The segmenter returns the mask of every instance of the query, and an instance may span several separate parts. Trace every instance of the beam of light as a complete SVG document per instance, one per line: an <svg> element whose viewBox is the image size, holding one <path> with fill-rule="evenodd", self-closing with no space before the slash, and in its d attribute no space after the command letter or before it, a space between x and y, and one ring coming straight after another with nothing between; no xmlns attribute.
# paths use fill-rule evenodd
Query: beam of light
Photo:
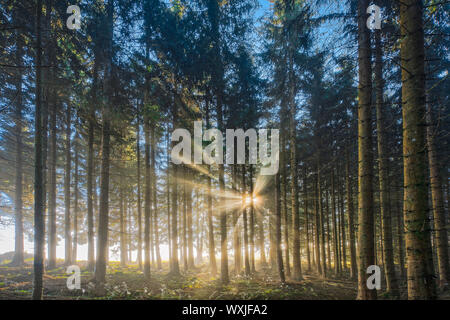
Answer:
<svg viewBox="0 0 450 320"><path fill-rule="evenodd" d="M253 193L255 195L261 194L263 190L267 187L270 182L270 181L272 178L272 176L258 175L256 178L256 180Z"/></svg>
<svg viewBox="0 0 450 320"><path fill-rule="evenodd" d="M235 200L241 201L242 197L241 199L241 195L232 190L226 190L222 192L217 192L219 191L215 188L211 188L210 195L216 197L224 199ZM207 195L209 192L207 184L197 183L191 180L187 180L182 178L178 178L177 180L178 184L182 184L184 183L198 190L204 191Z"/></svg>
<svg viewBox="0 0 450 320"><path fill-rule="evenodd" d="M217 216L218 215L221 213L226 211L232 213L230 212L240 208L241 208L242 204L242 200L241 199L237 200L229 200L221 201L219 205L213 206L213 214Z"/></svg>
<svg viewBox="0 0 450 320"><path fill-rule="evenodd" d="M179 155L176 155L174 158L177 160L181 161L182 163L183 164L200 173L210 177L210 178L215 179L216 179L209 171L208 169L200 165L193 164L190 159L187 158Z"/></svg>

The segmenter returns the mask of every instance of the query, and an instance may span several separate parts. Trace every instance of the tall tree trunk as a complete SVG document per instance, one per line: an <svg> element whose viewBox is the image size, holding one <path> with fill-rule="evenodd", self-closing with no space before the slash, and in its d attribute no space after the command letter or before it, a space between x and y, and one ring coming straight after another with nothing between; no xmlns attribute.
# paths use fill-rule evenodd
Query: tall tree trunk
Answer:
<svg viewBox="0 0 450 320"><path fill-rule="evenodd" d="M79 198L79 150L78 137L78 133L76 130L75 135L74 147L75 151L74 158L75 163L74 174L74 218L73 233L72 260L75 264L77 260L78 236L78 228Z"/></svg>
<svg viewBox="0 0 450 320"><path fill-rule="evenodd" d="M319 175L317 171L314 191L315 189L315 242L314 246L315 250L315 261L317 270L319 274L320 275L324 274L323 273L320 254L320 231L319 233L320 225L320 221L319 200L319 186L318 188L319 180Z"/></svg>
<svg viewBox="0 0 450 320"><path fill-rule="evenodd" d="M192 186L189 184L187 187L187 227L188 255L188 267L192 269L195 265L194 260L193 233L193 218L192 195ZM188 167L188 181L192 181L193 180L193 176L192 172Z"/></svg>
<svg viewBox="0 0 450 320"><path fill-rule="evenodd" d="M67 106L66 121L66 127L65 150L65 162L66 160L65 167L64 190L65 216L65 224L64 222L65 230L65 265L67 266L72 264L72 251L71 228L71 194L70 190L71 184L71 127L71 106L69 102Z"/></svg>
<svg viewBox="0 0 450 320"><path fill-rule="evenodd" d="M209 255L209 262L211 275L214 277L217 273L217 267L215 253L214 224L213 226L212 197L212 188L211 175L210 177L212 171L210 166L208 164L208 168L207 185L207 204L208 226L208 233ZM209 98L206 101L205 119L206 117L206 127L208 130L210 126L210 122L209 115L210 117L209 107Z"/></svg>
<svg viewBox="0 0 450 320"><path fill-rule="evenodd" d="M396 213L397 221L397 232L398 252L400 268L400 275L401 279L405 279L405 275L406 271L405 268L405 260L404 239L404 232L403 213L401 204L403 201L402 202L402 197L398 197L397 199L396 197L396 201L397 209L396 207L397 215Z"/></svg>
<svg viewBox="0 0 450 320"><path fill-rule="evenodd" d="M333 234L334 266L335 274L338 275L340 271L340 263L338 249L339 246L338 241L338 228L336 214L336 206L335 191L335 187L334 168L332 168L331 175L331 204L333 228Z"/></svg>
<svg viewBox="0 0 450 320"><path fill-rule="evenodd" d="M341 250L342 269L345 273L347 270L347 246L346 242L347 238L346 229L345 213L344 198L346 198L346 191L347 189L345 184L343 187L342 183L338 183L338 206L339 214L340 228L341 232L340 233L340 237L342 245ZM347 174L344 179L344 184L347 183L347 178L349 178ZM340 177L340 171L337 171L337 176ZM353 211L353 203L351 207ZM347 209L347 216L349 211ZM350 231L350 224L348 227ZM356 260L356 253L355 255L355 262ZM356 274L356 268L355 271L355 276ZM347 199L348 201L348 194ZM338 169L339 170L339 166Z"/></svg>
<svg viewBox="0 0 450 320"><path fill-rule="evenodd" d="M21 68L17 68L17 78L15 86L16 96L14 124L15 123L14 133L16 141L15 175L15 196L14 200L15 218L15 250L12 265L17 266L22 266L24 262L24 241L23 218L23 144L22 140L23 124L23 94L22 90L23 82L23 72ZM17 29L15 34L16 40L16 48L15 57L17 65L23 65L23 39L20 33L21 29ZM20 12L18 9L14 11L14 25L20 25Z"/></svg>
<svg viewBox="0 0 450 320"><path fill-rule="evenodd" d="M170 189L171 191L170 167L171 169L170 160L170 156L168 152L167 154L167 161L166 178L166 182L167 210L167 214L168 236L169 258L169 264L171 269L172 267L172 261L173 263L172 254L172 246L171 223L171 197ZM169 150L171 144L170 137L170 124L168 124L167 133L167 150Z"/></svg>
<svg viewBox="0 0 450 320"><path fill-rule="evenodd" d="M127 263L127 259L126 236L126 212L124 206L125 197L124 192L123 168L121 164L118 170L120 175L119 182L119 206L120 240L120 263L122 267L125 267ZM121 151L121 155L120 159L123 160L123 151Z"/></svg>
<svg viewBox="0 0 450 320"><path fill-rule="evenodd" d="M250 194L252 201L251 200L250 211L250 263L251 271L252 273L256 272L255 261L255 208L255 204L253 200L255 197L254 193L253 176L253 167L250 163Z"/></svg>
<svg viewBox="0 0 450 320"><path fill-rule="evenodd" d="M387 291L397 298L398 294L398 286L396 277L393 253L392 232L392 223L390 202L389 195L388 156L384 117L385 112L384 107L383 95L384 87L383 81L381 31L376 29L375 34L375 55L376 59L375 68L376 96L377 129L378 135L378 157L380 193L380 211L382 219L382 232L384 241L383 246L384 266L386 279Z"/></svg>
<svg viewBox="0 0 450 320"><path fill-rule="evenodd" d="M293 280L302 280L302 275L300 253L300 235L298 199L298 186L297 163L296 124L295 117L296 111L294 98L294 89L291 84L290 95L290 108L289 112L290 126L290 155L291 175L292 179L291 184L291 205L292 209L293 231Z"/></svg>
<svg viewBox="0 0 450 320"><path fill-rule="evenodd" d="M32 300L42 300L43 296L44 250L44 243L45 239L44 230L43 176L43 166L42 139L42 118L41 95L42 86L41 81L41 67L42 51L41 30L42 0L37 0L36 13L36 64L35 111L35 175L34 190L35 192L34 209L34 276Z"/></svg>
<svg viewBox="0 0 450 320"><path fill-rule="evenodd" d="M317 175L318 179L317 182L318 193L317 191L318 196L317 203L318 201L318 206L319 224L320 226L319 231L321 236L320 239L320 246L322 269L322 277L325 278L327 277L327 272L325 244L325 232L323 206L321 183L321 175L320 162L318 162L317 167Z"/></svg>
<svg viewBox="0 0 450 320"><path fill-rule="evenodd" d="M146 279L150 279L151 274L150 273L150 248L151 216L151 182L150 159L150 126L149 119L148 115L144 115L144 124L145 146L145 174L144 197L144 241L144 275Z"/></svg>
<svg viewBox="0 0 450 320"><path fill-rule="evenodd" d="M259 216L261 217L258 220L259 228L259 235L258 239L260 251L260 260L261 266L266 266L267 264L267 262L265 250L264 229L264 216L262 211Z"/></svg>
<svg viewBox="0 0 450 320"><path fill-rule="evenodd" d="M160 271L162 269L162 265L160 249L159 225L158 220L158 212L157 189L156 162L156 150L157 146L156 129L156 123L153 122L153 124L151 127L151 161L152 183L152 190L153 212L153 217L154 225L153 223L154 238L154 242L156 261L157 267Z"/></svg>
<svg viewBox="0 0 450 320"><path fill-rule="evenodd" d="M276 204L276 208L275 212L276 216L276 243L277 261L277 265L281 283L284 284L285 282L285 275L284 270L282 253L281 244L281 192L280 179L280 175L278 172L275 176L276 200L275 198Z"/></svg>
<svg viewBox="0 0 450 320"><path fill-rule="evenodd" d="M328 188L325 192L326 200L325 198L326 210L326 219L323 220L326 220L326 232L327 238L326 236L327 254L327 269L331 271L331 247L330 236L331 232L330 225L330 216L329 197L329 191Z"/></svg>
<svg viewBox="0 0 450 320"><path fill-rule="evenodd" d="M95 254L94 231L94 194L95 190L93 187L95 178L94 173L94 159L95 155L94 150L95 118L95 111L97 103L98 83L98 72L99 66L98 49L96 52L94 66L92 92L92 102L90 106L88 124L88 147L87 170L87 210L88 232L88 270L93 271L95 267Z"/></svg>
<svg viewBox="0 0 450 320"><path fill-rule="evenodd" d="M216 109L218 130L224 132L223 105L224 81L224 70L222 58L220 50L220 29L219 31L220 22L221 8L218 0L209 1L208 10L211 26L212 42L213 54L215 62L213 73L214 84L213 89L216 101ZM225 208L219 212L220 218L221 257L221 280L223 284L229 284L227 240L227 213ZM219 178L219 189L221 195L225 192L224 164L218 164Z"/></svg>
<svg viewBox="0 0 450 320"><path fill-rule="evenodd" d="M106 267L109 254L108 239L109 217L109 185L110 163L110 146L111 124L111 105L107 105L102 108L103 127L102 125L102 157L101 166L100 189L100 202L98 226L97 251L97 256L95 270L96 290L98 295L106 294L104 286L106 279ZM105 87L106 95L108 98L108 103L112 105L112 85L113 29L114 4L113 0L109 0L106 7L106 23L107 27L106 38L105 59L106 63L105 78L106 76Z"/></svg>
<svg viewBox="0 0 450 320"><path fill-rule="evenodd" d="M440 166L435 139L435 125L431 107L429 107L427 113L427 123L428 121L427 132L428 154L430 173L430 177L432 200L434 220L434 229L436 233L437 256L439 275L439 287L442 289L446 289L449 285L448 283L450 279L450 268L448 242L447 226L446 222L443 190Z"/></svg>
<svg viewBox="0 0 450 320"><path fill-rule="evenodd" d="M56 265L57 230L56 217L56 190L57 176L56 172L57 156L57 128L56 124L57 120L56 93L53 92L51 101L50 124L50 152L49 183L49 199L48 210L49 214L48 223L48 269L54 269ZM54 79L53 75L52 79Z"/></svg>
<svg viewBox="0 0 450 320"><path fill-rule="evenodd" d="M311 260L310 243L309 226L308 195L308 186L307 173L307 169L305 165L304 172L304 202L305 226L306 240L307 259L308 265L308 272L312 271L311 270Z"/></svg>
<svg viewBox="0 0 450 320"><path fill-rule="evenodd" d="M241 273L241 260L240 239L239 216L239 209L235 209L233 212L233 240L234 254L235 274L237 275ZM237 166L235 165L232 168L233 189L236 193L240 192L238 191L237 180ZM235 149L234 156L235 154L235 164L237 158L237 153ZM235 148L237 148L235 143Z"/></svg>
<svg viewBox="0 0 450 320"><path fill-rule="evenodd" d="M142 215L141 192L141 163L140 140L140 115L138 110L136 122L136 147L137 169L137 206L138 218L137 216L138 222L138 232L137 239L138 237L137 252L137 262L141 271L143 267L142 260Z"/></svg>
<svg viewBox="0 0 450 320"><path fill-rule="evenodd" d="M178 218L177 220L178 212L178 186L177 165L173 164L172 167L172 199L171 204L172 214L171 229L172 253L171 274L177 277L180 273L178 254ZM172 111L173 123L172 122L173 128L176 128L178 124L178 113L176 105L173 105Z"/></svg>
<svg viewBox="0 0 450 320"><path fill-rule="evenodd" d="M182 198L183 208L182 213L183 233L182 235L183 239L183 255L184 269L186 272L189 268L188 263L188 258L187 231L187 168L188 167L184 166L182 167L183 173L183 191Z"/></svg>
<svg viewBox="0 0 450 320"><path fill-rule="evenodd" d="M347 202L348 224L348 229L350 245L350 260L351 266L350 270L352 279L357 279L357 268L355 240L355 232L354 211L353 198L352 187L350 177L350 165L349 161L348 148L346 151L346 194ZM345 244L345 233L343 233L343 240ZM344 252L344 265L346 264L345 259L345 249Z"/></svg>
<svg viewBox="0 0 450 320"><path fill-rule="evenodd" d="M53 270L56 266L56 254L57 238L56 215L56 182L57 178L56 174L57 154L57 131L56 127L57 115L56 102L57 90L53 87L55 84L55 69L50 69L46 77L48 94L47 95L47 111L49 112L50 120L49 129L50 135L49 158L50 156L49 178L48 182L49 186L48 213L48 268ZM56 56L54 48L55 41L54 37L50 36L51 28L51 10L53 5L52 0L46 0L45 6L50 9L50 10L46 10L46 20L48 55L47 63L50 65L56 65Z"/></svg>
<svg viewBox="0 0 450 320"><path fill-rule="evenodd" d="M400 25L402 41L401 46L403 126L404 190L404 216L406 235L406 248L408 287L408 299L432 299L436 296L430 237L428 210L428 199L427 180L425 175L426 169L426 151L425 129L426 125L424 51L423 10L422 0L405 0L400 3Z"/></svg>
<svg viewBox="0 0 450 320"><path fill-rule="evenodd" d="M251 203L247 203L247 199L245 198L244 197L243 204L243 211L242 218L243 216L244 245L244 256L245 274L248 276L251 272L250 267L249 254L249 250L248 227L248 218L247 220L248 207ZM241 192L244 196L245 197L251 197L251 195L249 195L247 191L246 176L246 165L242 165L242 192Z"/></svg>
<svg viewBox="0 0 450 320"><path fill-rule="evenodd" d="M282 215L284 219L284 231L285 253L285 273L287 277L291 277L290 259L289 246L290 245L289 240L289 230L290 226L289 221L287 203L288 199L287 198L287 175L286 162L287 164L286 157L286 137L285 139L286 133L283 129L281 136L281 146L282 150L280 156L280 162L282 173L281 172L282 178L282 198L283 200ZM307 251L309 254L309 249L307 245Z"/></svg>
<svg viewBox="0 0 450 320"><path fill-rule="evenodd" d="M359 294L359 298L363 300L369 300L376 299L377 295L375 290L371 290L367 287L366 282L368 277L367 270L368 267L375 264L374 239L373 180L372 126L371 114L372 100L372 78L370 32L366 25L367 16L366 11L370 1L363 0L358 2L358 56L359 74L358 97L358 171L359 178L358 181L359 230L358 228L358 253L359 261L358 266Z"/></svg>

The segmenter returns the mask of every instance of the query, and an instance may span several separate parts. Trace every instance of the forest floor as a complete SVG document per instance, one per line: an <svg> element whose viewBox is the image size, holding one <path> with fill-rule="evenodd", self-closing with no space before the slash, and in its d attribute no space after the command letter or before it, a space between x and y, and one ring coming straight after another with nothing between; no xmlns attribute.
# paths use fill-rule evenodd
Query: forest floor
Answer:
<svg viewBox="0 0 450 320"><path fill-rule="evenodd" d="M219 300L223 299L234 300L354 300L357 294L356 283L342 278L324 280L313 274L305 274L302 281L287 281L286 285L281 285L276 275L267 270L263 273L259 272L250 277L243 276L231 277L229 285L223 286L218 278L212 278L205 267L197 268L178 277L168 276L167 267L160 271L152 271L152 279L147 282L137 266L133 265L122 268L119 263L111 262L108 267L106 295L101 297L94 296L90 281L93 277L92 273L81 267L81 290L69 291L66 284L68 276L62 266L52 270L47 270L44 276L44 299L49 300L67 300L108 299L131 300L158 299ZM32 291L33 271L31 265L20 268L10 267L0 264L0 299L30 299ZM390 299L384 294L379 292L379 299ZM441 299L450 299L450 296L442 296Z"/></svg>

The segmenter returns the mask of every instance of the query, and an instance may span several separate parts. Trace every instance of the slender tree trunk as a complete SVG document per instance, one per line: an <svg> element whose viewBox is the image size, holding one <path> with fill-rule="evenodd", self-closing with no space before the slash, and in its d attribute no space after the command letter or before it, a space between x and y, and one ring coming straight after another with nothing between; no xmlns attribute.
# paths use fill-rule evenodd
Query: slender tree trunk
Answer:
<svg viewBox="0 0 450 320"><path fill-rule="evenodd" d="M331 231L330 226L330 216L329 197L329 190L326 190L325 192L326 200L325 198L326 210L326 232L327 238L326 236L327 254L327 269L331 271L331 248L330 235Z"/></svg>
<svg viewBox="0 0 450 320"><path fill-rule="evenodd" d="M193 235L193 217L192 196L192 188L189 184L188 186L187 201L187 225L188 229L187 231L188 249L188 267L190 268L195 268L194 257ZM188 174L189 180L192 180L193 178L191 170L188 169Z"/></svg>
<svg viewBox="0 0 450 320"><path fill-rule="evenodd" d="M434 227L436 234L437 257L439 274L439 287L442 289L446 289L449 285L448 283L450 279L450 267L449 256L448 239L446 219L445 214L444 199L439 158L437 152L437 148L435 140L435 133L436 135L434 120L431 108L429 106L427 113L427 120L428 122L427 131L428 154L430 173L430 177L434 222Z"/></svg>
<svg viewBox="0 0 450 320"><path fill-rule="evenodd" d="M320 246L322 269L322 277L325 278L327 277L327 272L325 244L325 232L323 206L322 196L321 181L320 162L318 162L317 167L317 171L318 179L317 183L318 193L318 200L317 198L318 204L318 213L320 221L319 220L320 228Z"/></svg>
<svg viewBox="0 0 450 320"><path fill-rule="evenodd" d="M221 8L218 0L212 0L207 7L211 25L212 44L213 52L215 63L213 74L214 83L213 88L216 101L216 109L218 130L222 132L224 128L223 109L224 77L224 70L222 58L220 50L220 32L219 28L220 22ZM220 220L221 255L221 281L224 285L229 283L228 261L227 242L227 213L225 208L219 212ZM218 164L219 178L219 191L221 195L225 192L224 164Z"/></svg>
<svg viewBox="0 0 450 320"><path fill-rule="evenodd" d="M318 273L322 276L323 272L320 255L320 231L319 233L320 225L320 220L319 199L319 176L318 172L316 176L315 191L315 246L314 244L315 250L315 261Z"/></svg>
<svg viewBox="0 0 450 320"><path fill-rule="evenodd" d="M50 139L49 154L50 158L49 177L49 189L48 212L49 217L48 222L48 268L53 270L56 266L56 248L57 244L56 209L56 182L57 178L56 174L57 156L57 131L56 127L57 115L57 98L56 100L57 93L55 88L50 89L48 105L50 114L50 123L49 127L50 133ZM49 64L51 65L55 64L56 58L53 46L55 42L53 36L49 41L49 49L48 47ZM55 72L53 69L49 71L49 88L55 84ZM48 11L48 28L50 32L50 12ZM46 2L47 7L52 7L52 0Z"/></svg>
<svg viewBox="0 0 450 320"><path fill-rule="evenodd" d="M102 110L103 125L102 128L102 157L101 166L100 189L100 202L98 228L97 249L97 256L95 270L96 290L98 295L106 294L104 286L106 279L106 267L109 254L108 239L109 217L109 186L110 164L110 146L111 122L110 105L105 105ZM106 80L105 87L106 94L110 104L112 101L112 84L113 32L114 0L109 0L106 7L106 20L107 28L106 37L107 41L105 51L106 68L105 73Z"/></svg>
<svg viewBox="0 0 450 320"><path fill-rule="evenodd" d="M34 189L35 193L34 210L34 276L32 300L42 300L43 294L44 252L44 214L43 191L43 165L42 142L42 129L41 85L41 64L42 54L41 27L42 5L42 0L37 0L36 13L36 22L37 26L36 31L36 65L35 112L35 176Z"/></svg>
<svg viewBox="0 0 450 320"><path fill-rule="evenodd" d="M172 267L173 260L172 257L172 245L171 224L171 200L170 196L171 196L170 190L171 190L170 168L171 167L170 162L170 157L168 152L167 155L167 168L166 175L167 173L166 180L167 188L166 192L167 198L167 218L168 230L167 228L168 234L168 239L170 270ZM167 150L171 149L170 148L171 143L170 138L170 124L168 124L167 133Z"/></svg>
<svg viewBox="0 0 450 320"><path fill-rule="evenodd" d="M250 195L252 199L250 209L250 260L251 272L254 273L256 272L255 261L255 210L254 205L255 205L253 200L255 196L254 194L253 175L253 167L250 163Z"/></svg>
<svg viewBox="0 0 450 320"><path fill-rule="evenodd" d="M371 290L367 287L366 282L368 277L367 270L368 267L375 264L374 239L373 176L372 130L371 110L372 104L372 83L371 50L370 37L369 30L366 25L367 16L366 11L369 4L369 0L363 0L358 2L358 58L359 66L358 105L358 176L359 174L358 185L359 226L358 233L358 256L359 260L358 267L359 292L358 297L363 300L369 300L376 299L377 295L375 290Z"/></svg>
<svg viewBox="0 0 450 320"><path fill-rule="evenodd" d="M289 116L290 120L290 150L291 172L292 181L291 182L291 201L293 225L293 280L302 280L302 275L300 253L300 234L298 202L298 186L297 163L296 124L295 117L296 109L295 107L293 88L291 88L291 99Z"/></svg>
<svg viewBox="0 0 450 320"><path fill-rule="evenodd" d="M157 127L155 122L151 127L151 160L152 182L152 191L153 213L153 220L154 242L156 261L157 267L160 271L162 268L162 264L160 248L159 226L158 219L157 182L156 169L156 153L157 145L156 132L155 128Z"/></svg>
<svg viewBox="0 0 450 320"><path fill-rule="evenodd" d="M138 111L136 122L136 147L137 169L137 206L138 218L137 216L138 222L138 232L137 239L138 237L137 252L137 262L141 271L143 267L142 260L142 216L141 193L141 163L140 140L140 116Z"/></svg>
<svg viewBox="0 0 450 320"><path fill-rule="evenodd" d="M237 275L241 273L241 262L240 239L239 216L239 209L235 209L233 212L233 240L234 254L235 274ZM238 194L237 177L237 166L235 165L232 168L233 190ZM237 157L237 153L235 149L234 155L235 153L235 164ZM234 148L236 148L236 143Z"/></svg>
<svg viewBox="0 0 450 320"><path fill-rule="evenodd" d="M119 169L120 180L119 185L120 183L119 190L119 199L120 233L120 262L122 267L125 267L127 262L126 235L126 216L125 218L126 212L124 206L125 197L124 192L123 169L121 166ZM123 156L119 159L123 159Z"/></svg>
<svg viewBox="0 0 450 320"><path fill-rule="evenodd" d="M398 252L400 268L400 275L401 279L405 279L405 272L406 274L405 265L405 260L404 239L404 233L403 212L401 206L401 201L402 203L401 197L399 197L396 200L397 209L396 207L397 214L396 212L397 222L397 232Z"/></svg>
<svg viewBox="0 0 450 320"><path fill-rule="evenodd" d="M56 95L53 91L51 102L50 125L50 152L49 185L49 204L48 235L48 269L54 269L56 266L56 258L57 236L56 211L56 185L57 177L56 173L57 151L57 129L56 124L57 120L56 99Z"/></svg>
<svg viewBox="0 0 450 320"><path fill-rule="evenodd" d="M307 256L308 268L308 272L311 272L311 261L310 242L310 236L309 232L310 228L309 223L309 211L308 192L308 188L307 169L305 165L304 172L304 206L305 222L306 244Z"/></svg>
<svg viewBox="0 0 450 320"><path fill-rule="evenodd" d="M189 267L188 266L188 259L187 230L187 176L187 170L186 166L182 166L183 174L183 192L182 197L183 209L182 213L183 233L183 254L184 270L187 271Z"/></svg>
<svg viewBox="0 0 450 320"><path fill-rule="evenodd" d="M213 278L217 273L217 267L215 253L214 224L213 226L212 197L212 184L210 175L212 171L210 166L208 166L208 170L207 183L207 203L208 225L209 259L210 271ZM209 101L207 98L206 103L206 126L208 130L210 126L209 111Z"/></svg>
<svg viewBox="0 0 450 320"><path fill-rule="evenodd" d="M180 273L178 254L178 186L177 165L173 164L172 167L172 203L171 207L172 211L171 232L172 246L172 255L171 274L177 277ZM173 128L177 128L177 108L175 104L172 109L173 123Z"/></svg>
<svg viewBox="0 0 450 320"><path fill-rule="evenodd" d="M220 211L221 248L221 279L223 284L229 284L228 263L227 238L227 213L225 208ZM220 192L222 195L225 191L224 168L223 164L219 164L219 186ZM223 127L222 110L222 105L218 102L217 112L218 116L219 131L223 132L222 131Z"/></svg>
<svg viewBox="0 0 450 320"><path fill-rule="evenodd" d="M428 194L426 176L426 143L425 130L426 124L424 54L423 7L422 0L405 0L400 3L400 25L402 41L401 47L402 85L403 127L404 190L404 216L406 235L406 249L408 285L408 299L434 299L436 294L430 237L428 210Z"/></svg>
<svg viewBox="0 0 450 320"><path fill-rule="evenodd" d="M280 278L281 283L284 284L285 282L285 275L284 270L282 253L281 244L281 194L280 179L280 175L278 172L275 176L276 197L275 201L276 201L276 243L277 261L278 271Z"/></svg>
<svg viewBox="0 0 450 320"><path fill-rule="evenodd" d="M282 151L280 155L280 163L282 171L282 196L283 200L282 215L284 219L284 231L285 253L285 273L287 277L291 277L290 259L289 252L289 227L290 229L289 221L287 203L288 199L287 198L287 176L286 161L285 157L286 153L286 149L285 144L286 146L285 129L280 137L282 137L281 145ZM307 251L309 254L309 248L307 245Z"/></svg>
<svg viewBox="0 0 450 320"><path fill-rule="evenodd" d="M391 209L389 195L388 156L384 117L383 84L382 54L381 39L381 30L375 30L375 54L376 58L375 71L376 93L376 105L378 142L378 156L380 195L380 211L382 219L382 232L384 241L383 246L384 266L386 279L387 291L397 298L398 294L398 286L396 277L393 253L392 232Z"/></svg>
<svg viewBox="0 0 450 320"><path fill-rule="evenodd" d="M353 196L351 183L350 178L350 165L349 161L348 150L346 150L346 194L347 202L348 224L348 229L350 245L350 260L351 266L350 270L352 279L357 279L357 268L355 238L355 230L354 213ZM345 259L345 250L344 253L344 265L346 264ZM342 239L345 243L345 238ZM345 233L342 234L345 237Z"/></svg>
<svg viewBox="0 0 450 320"><path fill-rule="evenodd" d="M79 152L78 137L78 133L76 130L75 136L74 147L75 151L74 159L75 163L74 182L74 219L73 234L72 259L73 263L76 263L77 259L78 235L78 228L79 198Z"/></svg>
<svg viewBox="0 0 450 320"><path fill-rule="evenodd" d="M248 221L247 216L249 203L247 203L247 199L245 197L243 200L243 211L242 218L243 216L244 246L244 257L245 273L248 277L249 276L251 272L250 267L249 254L249 250L248 227ZM246 176L246 166L242 164L242 194L246 197L251 197L251 195L249 195L247 191Z"/></svg>
<svg viewBox="0 0 450 320"><path fill-rule="evenodd" d="M65 154L66 152L65 159L66 163L65 164L64 192L65 212L65 265L67 266L72 264L72 256L71 223L71 194L70 190L71 184L71 140L71 108L70 104L67 105L66 122Z"/></svg>
<svg viewBox="0 0 450 320"><path fill-rule="evenodd" d="M340 263L338 249L339 245L338 240L338 228L336 216L335 186L334 169L334 167L331 172L331 198L333 229L333 238L334 260L334 265L335 275L338 275L340 271Z"/></svg>
<svg viewBox="0 0 450 320"><path fill-rule="evenodd" d="M260 262L263 267L267 265L267 263L265 251L265 246L264 241L265 243L264 236L264 216L262 210L259 215L261 217L258 219L259 229L259 237L258 242L259 240L260 256Z"/></svg>
<svg viewBox="0 0 450 320"><path fill-rule="evenodd" d="M23 94L22 90L23 82L23 72L21 68L18 68L16 77L17 77L15 88L16 93L15 114L15 124L14 133L16 141L15 176L15 196L14 200L15 218L15 253L12 261L12 265L17 266L22 266L24 263L24 241L23 218L23 144L22 140L23 124ZM19 28L16 33L16 62L19 66L23 64L23 39L19 32ZM19 25L20 21L19 19L20 13L17 9L14 16L15 25Z"/></svg>
<svg viewBox="0 0 450 320"><path fill-rule="evenodd" d="M144 197L144 242L144 275L146 279L150 279L151 273L150 258L151 260L150 253L151 249L150 244L151 222L151 181L150 158L150 125L148 115L144 115L144 124L145 146L145 174Z"/></svg>
<svg viewBox="0 0 450 320"><path fill-rule="evenodd" d="M93 272L95 265L94 221L94 192L96 192L93 187L94 183L94 159L95 155L94 150L95 117L95 110L97 101L98 79L99 59L97 53L95 57L93 77L92 94L92 102L90 106L88 124L88 148L87 171L87 210L88 232L88 269Z"/></svg>

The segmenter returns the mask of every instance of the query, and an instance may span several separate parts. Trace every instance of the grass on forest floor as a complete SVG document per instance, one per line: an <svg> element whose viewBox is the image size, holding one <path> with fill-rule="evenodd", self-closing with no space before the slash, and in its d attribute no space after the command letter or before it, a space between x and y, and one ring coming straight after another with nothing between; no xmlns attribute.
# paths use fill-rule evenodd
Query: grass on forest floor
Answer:
<svg viewBox="0 0 450 320"><path fill-rule="evenodd" d="M146 281L142 273L136 265L121 267L119 263L111 262L108 267L106 290L107 294L101 297L93 296L92 283L88 282L93 278L93 274L82 267L81 272L81 290L68 291L66 284L68 276L64 267L48 270L44 276L44 293L45 299L139 299L192 299L219 300L223 299L236 300L344 300L353 300L357 296L356 283L342 278L324 280L313 274L305 274L302 281L288 281L284 286L279 283L277 275L269 270L261 271L251 276L231 276L229 285L222 285L219 278L211 277L205 266L199 267L178 277L169 276L167 266L161 271L152 270L152 277L150 281ZM20 268L2 265L0 269L0 299L30 299L32 291L32 266L27 266ZM389 299L385 296L380 292L380 298Z"/></svg>

